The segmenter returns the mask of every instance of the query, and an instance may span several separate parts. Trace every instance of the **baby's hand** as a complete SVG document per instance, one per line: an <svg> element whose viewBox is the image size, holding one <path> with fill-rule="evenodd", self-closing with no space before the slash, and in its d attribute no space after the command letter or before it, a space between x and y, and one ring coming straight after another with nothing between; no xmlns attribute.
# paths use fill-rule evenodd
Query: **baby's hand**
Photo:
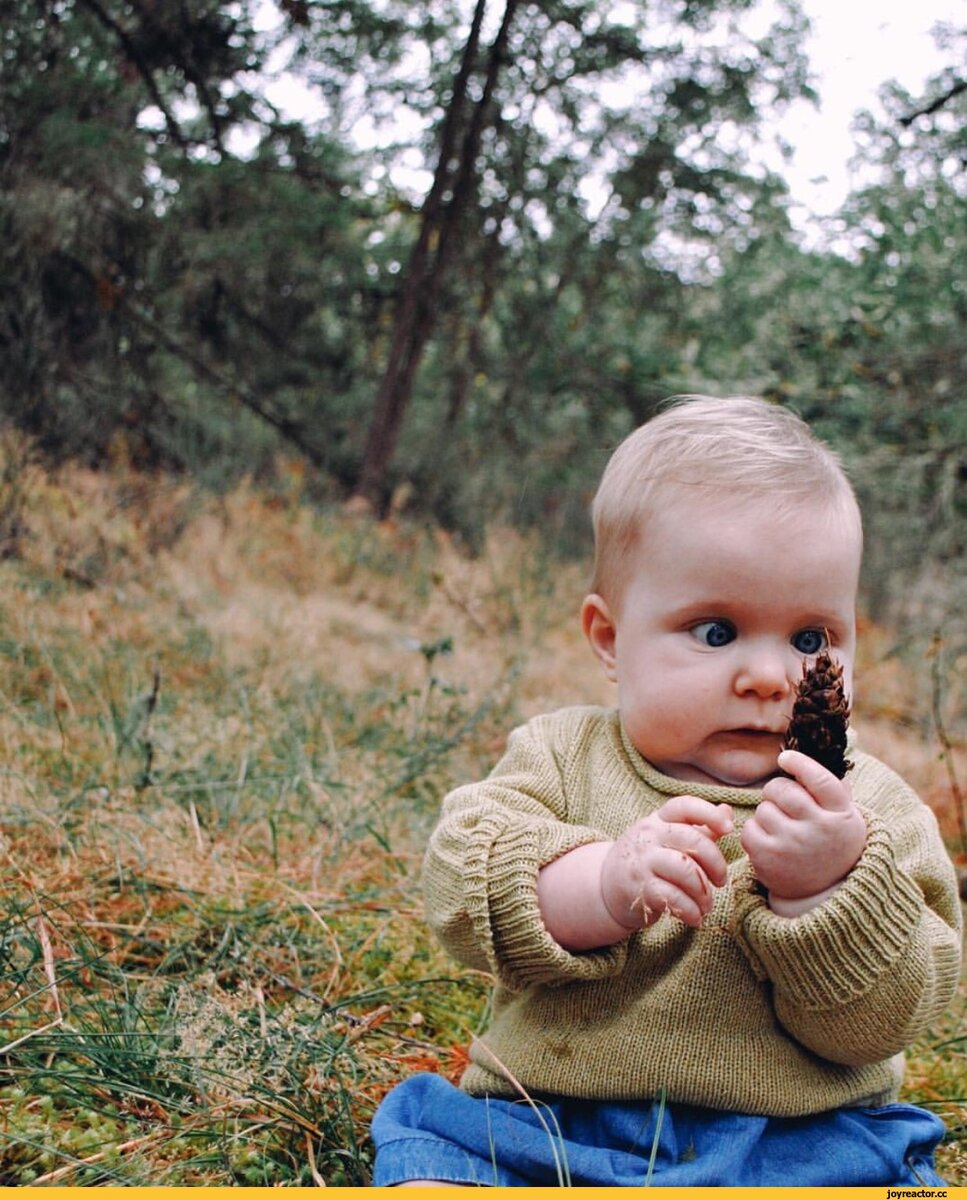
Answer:
<svg viewBox="0 0 967 1200"><path fill-rule="evenodd" d="M862 854L867 838L866 822L852 799L848 784L809 757L796 751L783 751L777 764L795 778L776 777L767 783L755 814L742 828L741 841L760 882L768 890L770 907L781 915L794 916L815 906L850 873Z"/></svg>
<svg viewBox="0 0 967 1200"><path fill-rule="evenodd" d="M721 886L727 878L727 864L716 841L734 828L731 807L690 796L679 796L667 802L661 809L631 826L613 843L603 861L601 872L601 896L612 919L629 930L652 925L666 909L689 926L698 927L713 905L712 885Z"/></svg>

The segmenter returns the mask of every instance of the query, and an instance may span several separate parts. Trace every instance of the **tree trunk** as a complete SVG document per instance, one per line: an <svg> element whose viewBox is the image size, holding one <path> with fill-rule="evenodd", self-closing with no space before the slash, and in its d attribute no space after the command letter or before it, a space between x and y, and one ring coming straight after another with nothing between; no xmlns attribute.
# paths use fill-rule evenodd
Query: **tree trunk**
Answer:
<svg viewBox="0 0 967 1200"><path fill-rule="evenodd" d="M478 0L442 131L440 152L433 182L423 207L419 234L408 263L385 371L377 394L355 493L379 511L385 502L386 477L398 444L399 434L423 352L436 325L439 294L452 251L453 235L469 208L475 192L477 155L507 43L508 35L519 0L507 0L502 22L488 55L484 89L467 122L469 103L467 91L477 55L486 0ZM466 128L458 149L458 137L462 127Z"/></svg>

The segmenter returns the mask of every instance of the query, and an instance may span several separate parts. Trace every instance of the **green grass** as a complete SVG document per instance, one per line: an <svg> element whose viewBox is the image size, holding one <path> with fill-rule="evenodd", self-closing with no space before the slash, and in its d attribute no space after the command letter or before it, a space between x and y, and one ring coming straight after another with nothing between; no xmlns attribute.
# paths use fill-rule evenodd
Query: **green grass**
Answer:
<svg viewBox="0 0 967 1200"><path fill-rule="evenodd" d="M561 688L533 665L559 656L561 631L571 618L524 546L465 564L435 534L319 517L243 491L178 522L178 537L166 535L173 490L159 482L140 508L122 498L138 490L83 476L61 483L37 475L24 495L22 557L0 564L0 770L0 1185L360 1185L370 1178L369 1118L384 1092L415 1069L459 1077L467 1043L485 1022L489 981L450 962L423 929L418 882L421 853L442 791L486 768L523 710ZM908 1094L940 1111L952 1131L943 1164L952 1182L967 1182L967 1046L962 1032L963 990L958 1003L911 1055ZM577 572L561 582L562 595L581 586Z"/></svg>
<svg viewBox="0 0 967 1200"><path fill-rule="evenodd" d="M366 1182L366 1121L384 1088L416 1065L444 1065L449 1047L468 1036L474 1006L484 1003L482 982L454 983L454 973L421 933L416 885L418 854L408 827L427 828L428 788L454 743L430 718L402 756L385 731L399 698L373 695L353 711L316 691L290 697L247 696L247 717L225 742L199 751L198 702L185 706L197 736L186 736L186 759L158 754L152 782L145 783L143 738L104 710L92 687L85 753L102 756L102 772L61 752L31 760L30 791L23 791L23 775L7 779L19 797L6 822L0 949L2 961L0 1096L5 1112L2 1178L7 1182L275 1184ZM171 714L157 706L159 745L179 742ZM354 766L344 780L327 760L333 746ZM325 712L331 739L321 754L314 733ZM225 719L212 696L211 732ZM250 747L241 771L236 738ZM466 734L479 714L465 713L461 726ZM236 704L246 687L235 677ZM47 727L38 708L30 722Z"/></svg>

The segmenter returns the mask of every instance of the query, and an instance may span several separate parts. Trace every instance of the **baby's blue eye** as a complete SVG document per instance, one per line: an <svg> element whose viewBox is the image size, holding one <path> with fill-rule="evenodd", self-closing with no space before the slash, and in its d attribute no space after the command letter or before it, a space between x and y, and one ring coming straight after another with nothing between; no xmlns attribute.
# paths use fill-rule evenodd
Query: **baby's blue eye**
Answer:
<svg viewBox="0 0 967 1200"><path fill-rule="evenodd" d="M728 623L720 621L710 621L701 623L693 627L690 632L703 643L711 647L723 647L735 639L736 635L735 629Z"/></svg>
<svg viewBox="0 0 967 1200"><path fill-rule="evenodd" d="M797 651L808 656L816 654L827 647L827 638L821 630L807 629L799 632L792 637L792 644Z"/></svg>

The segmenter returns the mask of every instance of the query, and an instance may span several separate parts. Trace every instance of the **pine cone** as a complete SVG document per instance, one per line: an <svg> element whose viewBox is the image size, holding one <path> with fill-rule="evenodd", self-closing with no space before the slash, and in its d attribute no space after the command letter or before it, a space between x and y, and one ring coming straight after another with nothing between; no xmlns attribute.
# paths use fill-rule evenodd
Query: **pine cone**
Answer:
<svg viewBox="0 0 967 1200"><path fill-rule="evenodd" d="M845 756L847 730L850 713L850 704L843 687L843 669L827 652L821 652L812 667L803 664L803 675L798 685L791 720L784 739L784 748L800 751L816 760L841 779L853 765Z"/></svg>

